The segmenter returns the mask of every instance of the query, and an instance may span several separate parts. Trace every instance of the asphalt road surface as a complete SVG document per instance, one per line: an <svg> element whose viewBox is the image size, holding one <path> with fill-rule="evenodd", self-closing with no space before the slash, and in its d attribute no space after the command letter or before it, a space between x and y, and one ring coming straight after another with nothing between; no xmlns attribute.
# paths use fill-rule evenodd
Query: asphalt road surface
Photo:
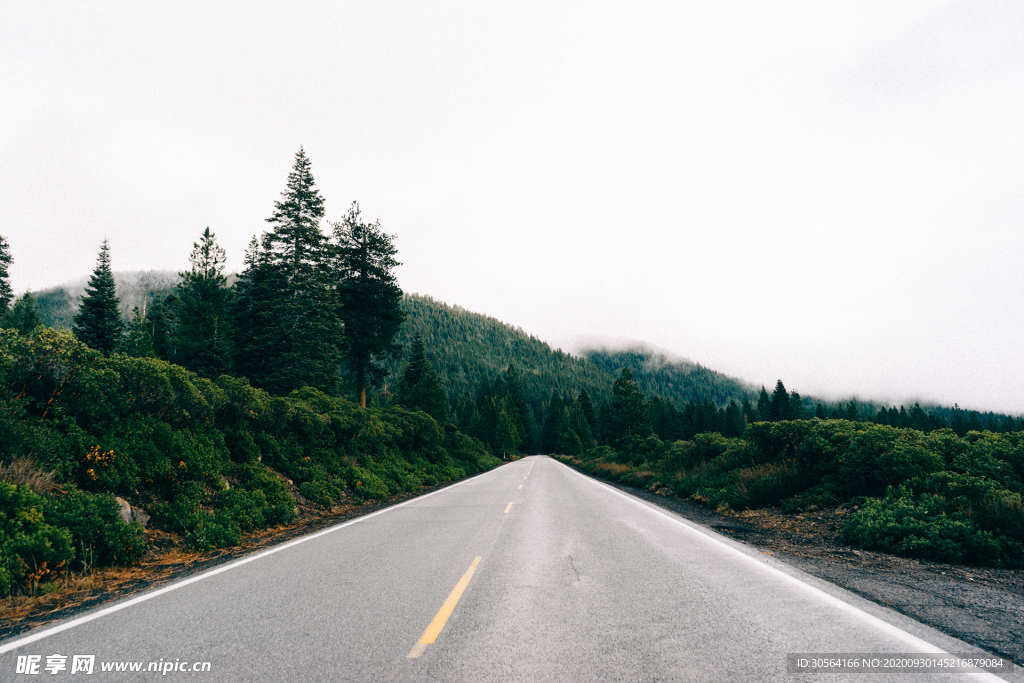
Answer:
<svg viewBox="0 0 1024 683"><path fill-rule="evenodd" d="M799 572L767 556L582 475L545 456L524 459L454 485L31 634L0 643L0 680L191 681L523 681L528 682L609 681L912 681L1023 680L1021 674L795 673L786 670L790 655L862 662L870 652L883 668L887 655L978 652L973 648L914 621ZM138 664L142 671L104 671Z"/></svg>

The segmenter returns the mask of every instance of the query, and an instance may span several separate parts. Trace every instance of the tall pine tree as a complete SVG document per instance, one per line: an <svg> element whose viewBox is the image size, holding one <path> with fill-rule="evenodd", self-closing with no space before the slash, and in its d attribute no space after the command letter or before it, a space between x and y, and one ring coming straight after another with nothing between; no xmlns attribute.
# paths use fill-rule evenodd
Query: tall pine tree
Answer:
<svg viewBox="0 0 1024 683"><path fill-rule="evenodd" d="M632 372L628 367L624 367L613 385L613 397L608 414L608 422L606 428L608 444L616 448L627 449L631 447L632 437L645 437L651 434L647 401L633 379Z"/></svg>
<svg viewBox="0 0 1024 683"><path fill-rule="evenodd" d="M416 334L412 344L409 363L403 377L396 398L396 402L412 410L422 410L444 425L448 420L448 399L444 387L426 356L422 335Z"/></svg>
<svg viewBox="0 0 1024 683"><path fill-rule="evenodd" d="M246 256L246 267L236 286L237 301L232 314L235 325L234 373L245 375L256 385L276 394L285 394L306 385L331 392L337 383L339 323L331 267L331 247L319 227L324 211L324 201L315 185L309 159L300 147L281 197L267 221L275 227L260 240L254 239Z"/></svg>
<svg viewBox="0 0 1024 683"><path fill-rule="evenodd" d="M379 359L398 352L400 348L393 341L405 317L400 305L402 294L392 270L400 264L394 258L397 252L392 237L382 231L379 221L369 224L362 220L358 204L354 202L343 220L334 225L335 255L334 268L339 306L338 314L342 321L344 330L341 343L343 361L354 376L359 404L365 408L367 384L383 376L384 370L378 363Z"/></svg>
<svg viewBox="0 0 1024 683"><path fill-rule="evenodd" d="M78 313L73 319L73 331L80 341L90 347L108 354L117 348L124 331L124 325L119 309L119 302L112 273L108 241L104 239L98 258L97 266L90 279Z"/></svg>
<svg viewBox="0 0 1024 683"><path fill-rule="evenodd" d="M4 237L0 235L0 324L3 324L10 309L11 303L14 297L9 278L9 267L13 260L10 252L8 243Z"/></svg>
<svg viewBox="0 0 1024 683"><path fill-rule="evenodd" d="M223 273L226 253L216 242L215 236L207 226L199 243L195 243L190 259L191 270L180 274L182 279L176 288L175 311L177 323L174 330L174 362L204 377L214 378L227 371L229 349L228 310L231 293Z"/></svg>

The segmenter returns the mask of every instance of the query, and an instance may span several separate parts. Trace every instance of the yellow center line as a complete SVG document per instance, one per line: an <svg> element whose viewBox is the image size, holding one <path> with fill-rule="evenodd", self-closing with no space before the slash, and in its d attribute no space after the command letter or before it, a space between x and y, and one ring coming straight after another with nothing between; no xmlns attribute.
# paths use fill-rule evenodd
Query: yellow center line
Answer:
<svg viewBox="0 0 1024 683"><path fill-rule="evenodd" d="M478 555L473 561L467 571L459 581L421 637L409 654L406 658L417 658L421 656L429 644L433 644L443 628L469 583L482 557Z"/></svg>
<svg viewBox="0 0 1024 683"><path fill-rule="evenodd" d="M513 503L509 502L504 511L504 513L508 513L511 508L513 504Z"/></svg>
<svg viewBox="0 0 1024 683"><path fill-rule="evenodd" d="M523 485L519 485L518 489L522 489L523 487Z"/></svg>

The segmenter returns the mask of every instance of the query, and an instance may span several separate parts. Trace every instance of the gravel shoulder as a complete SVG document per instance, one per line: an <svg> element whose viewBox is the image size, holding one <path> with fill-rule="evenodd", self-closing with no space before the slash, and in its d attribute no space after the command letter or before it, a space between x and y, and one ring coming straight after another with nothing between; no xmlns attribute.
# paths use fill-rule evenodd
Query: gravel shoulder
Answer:
<svg viewBox="0 0 1024 683"><path fill-rule="evenodd" d="M655 494L645 490L601 480L605 483L765 552L788 564L872 601L889 607L961 640L1024 665L1024 570L1005 570L937 563L860 550L842 543L841 529L849 510L826 510L788 515L774 509L756 510L719 514L677 498Z"/></svg>

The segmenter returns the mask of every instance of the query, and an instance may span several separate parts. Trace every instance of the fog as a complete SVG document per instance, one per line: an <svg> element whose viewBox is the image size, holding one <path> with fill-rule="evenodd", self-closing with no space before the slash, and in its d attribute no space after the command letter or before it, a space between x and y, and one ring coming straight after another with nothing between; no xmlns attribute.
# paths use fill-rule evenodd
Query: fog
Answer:
<svg viewBox="0 0 1024 683"><path fill-rule="evenodd" d="M331 220L338 220L353 199L398 240L401 287L501 319L568 351L579 337L639 340L759 386L782 380L803 395L902 402L914 398L982 410L1024 413L1024 361L1022 357L1024 210L1024 5L978 2L714 3L314 4L3 3L0 19L0 230L13 252L12 283L18 291L42 289L90 273L103 238L109 238L114 270L184 270L194 240L209 225L238 271L248 239L263 230L300 144L309 156Z"/></svg>

